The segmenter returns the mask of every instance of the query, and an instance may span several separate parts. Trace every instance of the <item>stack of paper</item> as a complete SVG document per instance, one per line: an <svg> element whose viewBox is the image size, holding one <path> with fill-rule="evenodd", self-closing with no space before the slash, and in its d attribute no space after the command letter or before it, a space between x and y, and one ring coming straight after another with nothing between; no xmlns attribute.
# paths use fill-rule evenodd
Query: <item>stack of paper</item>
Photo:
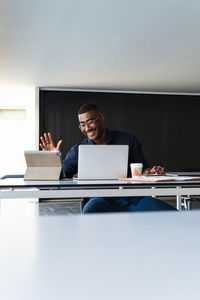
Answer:
<svg viewBox="0 0 200 300"><path fill-rule="evenodd" d="M177 181L200 181L200 177L184 176L173 176L161 175L163 176L157 175L144 175L140 176L135 176L131 178L123 178L119 180L125 181L129 181L150 182L154 182Z"/></svg>

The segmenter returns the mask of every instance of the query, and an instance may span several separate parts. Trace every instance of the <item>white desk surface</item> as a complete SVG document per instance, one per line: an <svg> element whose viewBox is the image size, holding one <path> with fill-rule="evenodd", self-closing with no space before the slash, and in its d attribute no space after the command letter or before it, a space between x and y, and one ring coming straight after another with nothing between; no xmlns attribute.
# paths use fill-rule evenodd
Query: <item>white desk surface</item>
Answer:
<svg viewBox="0 0 200 300"><path fill-rule="evenodd" d="M52 300L58 299L63 300L89 300L134 299L141 300L150 299L154 300L169 299L199 299L200 257L200 242L199 238L200 226L200 211L181 212L122 214L100 214L80 216L31 217L0 217L0 299L5 300Z"/></svg>
<svg viewBox="0 0 200 300"><path fill-rule="evenodd" d="M113 180L74 180L70 179L57 181L50 181L52 180L47 181L43 180L37 181L38 180L32 181L26 181L25 182L23 178L7 178L9 179L4 179L0 180L0 188L7 187L16 187L14 188L20 187L24 188L29 187L56 187L71 188L69 187L78 188L82 186L88 187L87 186L122 186L127 187L125 186L130 186L133 188L137 186L141 187L152 186L174 186L185 185L183 186L190 185L200 185L200 181L180 181L152 182L143 182L135 181Z"/></svg>
<svg viewBox="0 0 200 300"><path fill-rule="evenodd" d="M38 180L32 181L24 181L24 179L22 178L9 178L7 179L0 180L0 187L5 186L26 187L35 186L39 187L44 186L61 186L65 187L72 186L76 187L83 185L115 185L126 184L126 182L117 180L79 180L81 181L69 179L65 180L52 181L52 180L47 181L43 180L37 181Z"/></svg>
<svg viewBox="0 0 200 300"><path fill-rule="evenodd" d="M181 195L200 195L200 181L194 181L162 182L148 183L138 182L136 183L116 180L96 181L91 180L89 181L75 181L71 180L65 181L25 181L22 179L19 178L15 179L6 179L0 180L0 198L16 198L20 199L27 198L56 199L72 199L88 197L122 197L145 196L177 196L177 209L181 209Z"/></svg>

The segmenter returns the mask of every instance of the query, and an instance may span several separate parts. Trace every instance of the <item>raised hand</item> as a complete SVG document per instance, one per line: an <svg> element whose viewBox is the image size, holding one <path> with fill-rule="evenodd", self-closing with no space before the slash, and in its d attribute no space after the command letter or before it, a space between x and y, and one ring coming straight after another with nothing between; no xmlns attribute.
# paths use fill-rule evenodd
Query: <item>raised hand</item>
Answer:
<svg viewBox="0 0 200 300"><path fill-rule="evenodd" d="M154 167L150 169L150 168L144 170L143 174L146 175L150 175L154 174L159 175L164 175L165 173L165 168L160 166L154 166Z"/></svg>
<svg viewBox="0 0 200 300"><path fill-rule="evenodd" d="M43 151L48 151L46 150L53 151L58 151L60 148L62 141L63 140L59 140L56 146L54 144L51 133L49 131L47 135L47 133L44 133L44 136L41 136L40 139L41 141L40 146Z"/></svg>

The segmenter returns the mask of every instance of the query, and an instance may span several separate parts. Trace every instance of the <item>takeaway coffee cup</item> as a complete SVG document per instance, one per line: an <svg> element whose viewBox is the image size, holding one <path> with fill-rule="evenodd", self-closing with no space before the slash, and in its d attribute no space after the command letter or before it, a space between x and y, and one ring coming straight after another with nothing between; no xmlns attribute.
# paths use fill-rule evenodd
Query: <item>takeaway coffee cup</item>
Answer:
<svg viewBox="0 0 200 300"><path fill-rule="evenodd" d="M131 170L131 176L133 177L137 176L141 176L142 172L143 163L142 165L142 163L132 163L130 164Z"/></svg>

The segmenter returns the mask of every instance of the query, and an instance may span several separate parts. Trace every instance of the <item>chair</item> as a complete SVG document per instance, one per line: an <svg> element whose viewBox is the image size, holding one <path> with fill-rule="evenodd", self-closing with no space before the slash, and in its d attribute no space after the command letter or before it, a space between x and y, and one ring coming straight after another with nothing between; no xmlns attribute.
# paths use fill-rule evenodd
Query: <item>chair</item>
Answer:
<svg viewBox="0 0 200 300"><path fill-rule="evenodd" d="M83 198L81 202L80 203L80 210L82 214L83 208L85 205L90 199L91 198Z"/></svg>
<svg viewBox="0 0 200 300"><path fill-rule="evenodd" d="M185 196L187 197L182 197L181 201L181 205L187 210L190 210L191 208L191 202L194 201L200 201L200 199L191 197L190 195ZM182 169L181 168L181 172L199 172L200 174L200 167L192 166L188 166L190 167L186 167Z"/></svg>
<svg viewBox="0 0 200 300"><path fill-rule="evenodd" d="M5 176L4 174L1 178L0 176L0 179L15 178L24 178L24 175L22 174L7 174Z"/></svg>

